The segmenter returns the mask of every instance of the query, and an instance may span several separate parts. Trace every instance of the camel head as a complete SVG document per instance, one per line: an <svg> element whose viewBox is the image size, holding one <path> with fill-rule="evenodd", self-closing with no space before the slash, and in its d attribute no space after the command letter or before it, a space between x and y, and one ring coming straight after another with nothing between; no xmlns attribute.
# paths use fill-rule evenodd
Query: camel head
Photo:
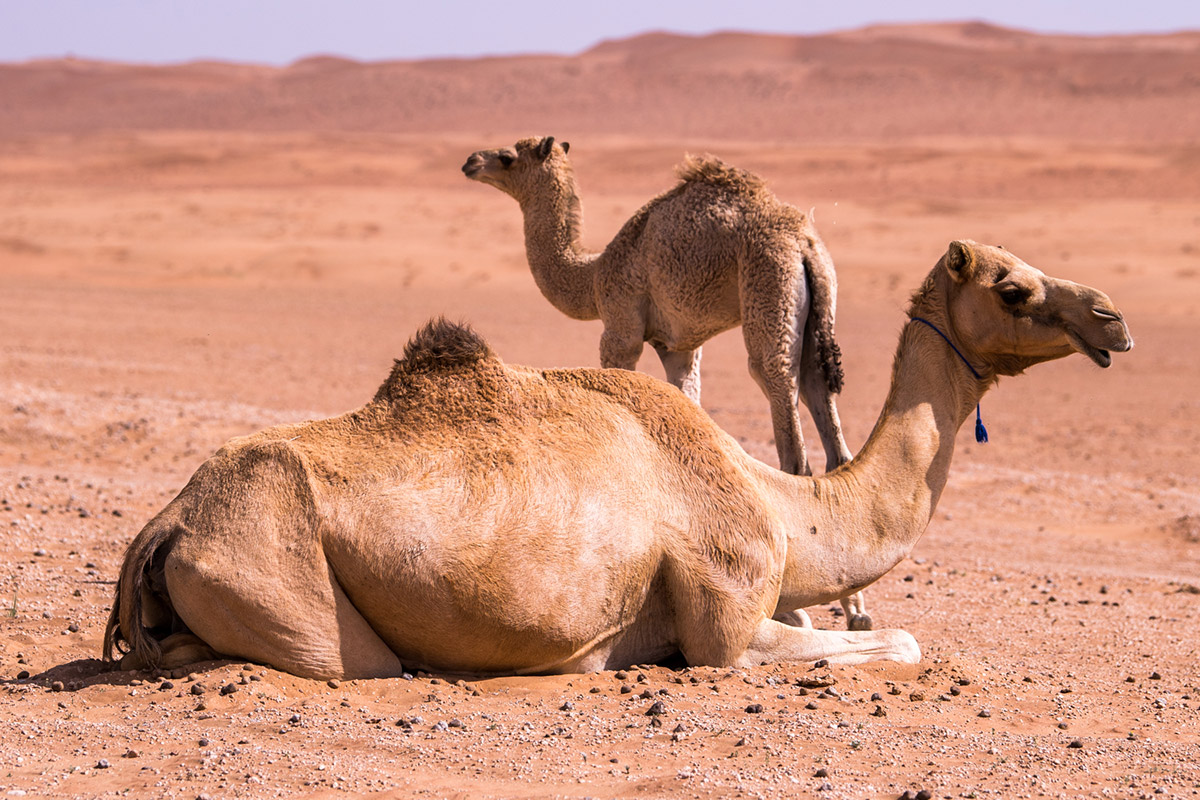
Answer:
<svg viewBox="0 0 1200 800"><path fill-rule="evenodd" d="M1080 352L1102 368L1111 365L1111 352L1126 352L1134 345L1121 312L1102 291L1073 282L1050 277L1000 247L965 240L953 241L915 297L908 314L937 324L980 372L990 376L1019 374L1031 365Z"/></svg>
<svg viewBox="0 0 1200 800"><path fill-rule="evenodd" d="M494 186L521 201L538 187L545 185L545 180L553 180L556 175L569 174L569 163L566 157L570 146L568 142L557 143L554 137L548 136L543 138L532 137L519 140L514 145L497 149L478 151L470 155L462 169L467 178Z"/></svg>

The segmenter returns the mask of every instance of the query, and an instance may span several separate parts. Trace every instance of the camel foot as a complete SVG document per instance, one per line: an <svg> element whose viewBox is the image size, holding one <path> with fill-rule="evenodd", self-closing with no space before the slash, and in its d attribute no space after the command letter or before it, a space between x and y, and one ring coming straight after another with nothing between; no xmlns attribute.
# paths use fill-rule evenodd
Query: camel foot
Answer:
<svg viewBox="0 0 1200 800"><path fill-rule="evenodd" d="M865 614L854 614L849 617L847 623L848 630L853 631L868 631L873 629L873 622L870 616Z"/></svg>

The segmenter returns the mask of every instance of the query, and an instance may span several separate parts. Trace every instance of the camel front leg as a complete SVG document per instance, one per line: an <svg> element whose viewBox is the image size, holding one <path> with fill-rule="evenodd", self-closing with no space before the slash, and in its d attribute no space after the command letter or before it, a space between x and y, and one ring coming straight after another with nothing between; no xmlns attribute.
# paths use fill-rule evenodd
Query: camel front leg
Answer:
<svg viewBox="0 0 1200 800"><path fill-rule="evenodd" d="M890 660L905 663L919 663L921 650L914 637L902 630L897 629L874 631L831 631L794 627L773 619L765 619L758 626L749 644L737 661L736 666L747 667L768 663L787 661L813 662L824 659L834 663L857 664L877 660Z"/></svg>
<svg viewBox="0 0 1200 800"><path fill-rule="evenodd" d="M600 347L601 366L605 368L618 368L634 371L644 347L644 342L641 331L630 330L624 329L630 326L612 326L607 322L601 338Z"/></svg>
<svg viewBox="0 0 1200 800"><path fill-rule="evenodd" d="M696 404L700 405L701 379L700 371L701 353L701 347L694 350L676 351L668 350L665 346L656 344L655 349L663 365L667 381L678 388Z"/></svg>

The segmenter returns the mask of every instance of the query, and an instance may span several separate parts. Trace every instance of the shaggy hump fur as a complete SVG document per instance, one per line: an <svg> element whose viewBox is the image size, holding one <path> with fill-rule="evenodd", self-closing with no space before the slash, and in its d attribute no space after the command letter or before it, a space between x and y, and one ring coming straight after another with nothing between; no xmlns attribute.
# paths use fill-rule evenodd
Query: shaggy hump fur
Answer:
<svg viewBox="0 0 1200 800"><path fill-rule="evenodd" d="M688 154L682 163L676 167L676 173L681 182L690 182L703 183L745 191L760 191L766 188L765 180L755 174L728 164L716 157L708 154L697 156Z"/></svg>
<svg viewBox="0 0 1200 800"><path fill-rule="evenodd" d="M442 370L454 370L472 366L483 361L497 358L495 353L481 336L465 323L454 323L441 316L432 319L414 335L406 345L402 359L396 360L391 374L381 389L381 393L402 376Z"/></svg>

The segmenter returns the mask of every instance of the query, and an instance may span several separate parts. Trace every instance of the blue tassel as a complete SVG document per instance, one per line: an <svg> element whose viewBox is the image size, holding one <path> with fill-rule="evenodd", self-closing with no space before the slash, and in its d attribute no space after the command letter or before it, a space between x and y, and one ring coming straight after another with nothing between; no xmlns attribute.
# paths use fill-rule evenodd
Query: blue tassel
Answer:
<svg viewBox="0 0 1200 800"><path fill-rule="evenodd" d="M975 428L975 436L977 443L988 443L988 436L987 431L981 419L981 413L979 404L977 404L977 418Z"/></svg>

